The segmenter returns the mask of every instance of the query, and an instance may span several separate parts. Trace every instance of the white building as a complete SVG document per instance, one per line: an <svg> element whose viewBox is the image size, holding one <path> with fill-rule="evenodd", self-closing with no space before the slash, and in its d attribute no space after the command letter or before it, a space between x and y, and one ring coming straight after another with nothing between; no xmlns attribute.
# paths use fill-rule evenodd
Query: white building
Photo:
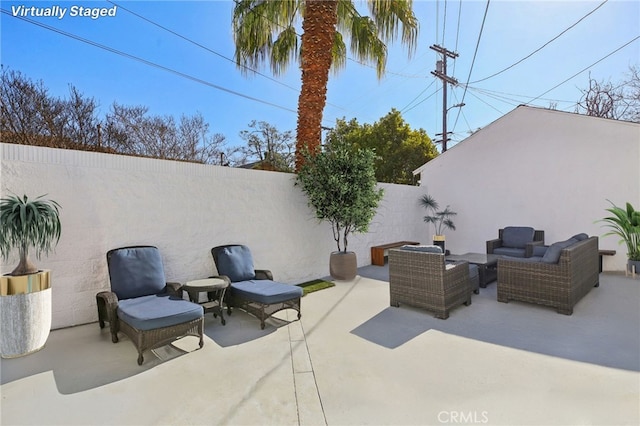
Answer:
<svg viewBox="0 0 640 426"><path fill-rule="evenodd" d="M640 209L640 124L593 117L545 109L520 106L419 168L413 173L420 174L420 185L440 203L441 207L448 205L459 214L455 218L456 231L447 231L447 248L456 253L471 251L485 252L485 241L497 237L499 228L511 225L531 226L545 231L545 240L547 244L562 240L580 232L600 236L599 249L616 249L616 256L604 258L604 270L624 270L626 262L626 249L615 236L601 237L606 231L597 221L607 215L608 199L620 207L629 201L636 209Z"/></svg>

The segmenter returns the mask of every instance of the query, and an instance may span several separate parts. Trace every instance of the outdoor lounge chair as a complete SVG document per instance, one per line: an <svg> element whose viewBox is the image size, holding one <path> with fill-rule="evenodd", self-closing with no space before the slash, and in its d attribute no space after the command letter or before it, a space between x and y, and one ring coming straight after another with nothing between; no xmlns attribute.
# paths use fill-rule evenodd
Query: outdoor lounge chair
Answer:
<svg viewBox="0 0 640 426"><path fill-rule="evenodd" d="M211 251L219 276L228 278L231 282L227 296L227 310L230 315L232 307L238 307L260 319L261 330L265 328L265 320L277 312L289 308L296 310L298 319L301 319L301 298L304 292L300 287L273 281L273 276L270 270L255 270L251 253L247 246L233 244L214 247Z"/></svg>
<svg viewBox="0 0 640 426"><path fill-rule="evenodd" d="M105 328L105 321L109 321L113 344L117 343L119 330L128 336L138 351L138 365L143 364L143 351L166 345L179 338L189 335L200 337L199 346L203 348L204 312L201 306L183 299L180 283L166 283L162 261L158 248L151 246L130 246L111 250L106 254L110 281L112 291L103 291L96 295L100 328Z"/></svg>
<svg viewBox="0 0 640 426"><path fill-rule="evenodd" d="M472 286L469 276L469 266L467 262L447 263L444 254L436 252L418 251L407 246L406 249L393 249L389 251L389 273L390 305L397 307L401 304L405 304L434 312L436 318L447 319L451 309L462 304L471 305Z"/></svg>
<svg viewBox="0 0 640 426"><path fill-rule="evenodd" d="M527 258L532 256L534 247L538 245L544 245L544 230L535 230L531 227L514 226L510 226L499 230L499 235L498 239L490 240L486 242L486 254L504 255L514 257L523 257Z"/></svg>

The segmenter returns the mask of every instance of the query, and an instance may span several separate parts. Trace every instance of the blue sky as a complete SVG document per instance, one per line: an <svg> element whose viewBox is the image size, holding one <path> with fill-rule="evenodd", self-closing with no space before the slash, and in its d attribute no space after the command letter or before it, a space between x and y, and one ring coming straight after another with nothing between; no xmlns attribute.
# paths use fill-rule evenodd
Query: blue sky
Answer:
<svg viewBox="0 0 640 426"><path fill-rule="evenodd" d="M451 0L415 1L413 7L421 26L416 52L410 59L401 43L390 44L386 76L378 81L374 68L349 59L341 73L330 75L323 125L331 128L337 118L355 118L361 123L374 123L395 107L413 128L424 128L433 139L442 131L442 83L431 74L440 55L429 48L435 43L459 54L457 60L448 59L448 73L462 84L450 90L448 107L464 102L464 108L450 108L448 122L454 143L522 104L546 107L555 102L558 109L572 112L589 79L621 81L631 65L640 64L640 2L609 0L576 25L578 21L604 1L489 1ZM262 75L244 76L228 58L233 58L232 1L77 1L47 2L1 1L1 61L4 66L21 72L33 80L42 80L52 95L67 97L70 84L99 102L102 115L114 103L148 106L150 114L179 116L201 113L210 125L212 133L223 133L229 145L243 144L238 135L252 120L267 121L282 131L295 129L300 73L295 62L283 76L272 76L268 64L259 70ZM44 27L12 16L17 6L68 8L65 17L26 17ZM118 4L115 17L92 18L71 16L71 6L112 8ZM155 64L161 68L95 46L97 44ZM542 47L537 53L494 77L483 80L521 60Z"/></svg>

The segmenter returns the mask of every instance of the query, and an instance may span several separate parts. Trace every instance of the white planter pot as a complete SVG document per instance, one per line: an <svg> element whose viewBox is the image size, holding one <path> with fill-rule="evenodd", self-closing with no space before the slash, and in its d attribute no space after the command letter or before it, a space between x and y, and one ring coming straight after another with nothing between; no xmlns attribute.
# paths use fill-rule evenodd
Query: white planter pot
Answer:
<svg viewBox="0 0 640 426"><path fill-rule="evenodd" d="M44 347L50 332L52 319L51 292L49 281L49 271L43 271L28 276L12 277L6 276L0 277L2 281L0 300L0 355L4 358L13 358L23 356L37 351Z"/></svg>

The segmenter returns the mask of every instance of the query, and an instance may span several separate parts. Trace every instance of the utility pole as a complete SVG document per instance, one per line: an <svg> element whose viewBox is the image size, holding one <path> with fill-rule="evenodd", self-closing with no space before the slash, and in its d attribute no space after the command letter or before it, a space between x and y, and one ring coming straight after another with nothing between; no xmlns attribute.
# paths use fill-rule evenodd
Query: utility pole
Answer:
<svg viewBox="0 0 640 426"><path fill-rule="evenodd" d="M442 80L443 84L443 113L442 150L444 153L447 149L448 134L447 129L447 84L457 85L459 82L455 79L446 75L447 71L447 57L454 59L459 56L458 54L450 51L438 45L433 45L429 47L442 55L442 60L437 61L436 66L436 71L432 71L431 74Z"/></svg>

